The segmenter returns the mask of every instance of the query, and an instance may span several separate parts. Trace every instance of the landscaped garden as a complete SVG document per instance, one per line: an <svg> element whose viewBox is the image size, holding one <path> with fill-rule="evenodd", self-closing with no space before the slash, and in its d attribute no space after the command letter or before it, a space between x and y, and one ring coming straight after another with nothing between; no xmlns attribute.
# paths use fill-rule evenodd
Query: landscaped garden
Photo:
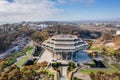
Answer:
<svg viewBox="0 0 120 80"><path fill-rule="evenodd" d="M79 70L80 73L90 74L91 72L96 73L100 72L99 71L107 73L113 73L118 72L118 71L110 69L86 69L84 70Z"/></svg>
<svg viewBox="0 0 120 80"><path fill-rule="evenodd" d="M91 72L90 75L91 79L94 80L120 80L120 73L117 72L113 73L109 73L98 71L100 72L95 73Z"/></svg>
<svg viewBox="0 0 120 80"><path fill-rule="evenodd" d="M94 69L80 69L79 71L75 73L75 75L73 76L73 80L84 80L85 79L85 80L88 79L88 80L120 80L120 72L117 71L112 69L98 69L98 68L96 69L94 68ZM83 76L85 76L83 77ZM113 77L114 76L114 77ZM83 78L84 78L84 79ZM86 78L86 79L85 78Z"/></svg>
<svg viewBox="0 0 120 80"><path fill-rule="evenodd" d="M16 65L19 67L20 67L29 59L31 54L32 54L32 50L34 50L32 48L30 49L27 51L26 50L26 55L22 56L20 60L18 61Z"/></svg>
<svg viewBox="0 0 120 80"><path fill-rule="evenodd" d="M18 60L16 59L22 56L27 54L26 58L25 56L22 60L20 60L21 63L22 61L23 60L27 58L27 56L29 56L31 54L33 47L29 46L26 48L24 48L24 49L14 53L11 55L9 55L11 56L7 58L6 61L8 63L8 67L9 66L13 64Z"/></svg>

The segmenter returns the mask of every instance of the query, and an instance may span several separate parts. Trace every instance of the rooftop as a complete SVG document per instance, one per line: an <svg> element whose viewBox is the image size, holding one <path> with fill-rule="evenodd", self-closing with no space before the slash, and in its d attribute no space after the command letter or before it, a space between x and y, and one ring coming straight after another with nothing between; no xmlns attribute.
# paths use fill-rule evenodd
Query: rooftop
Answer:
<svg viewBox="0 0 120 80"><path fill-rule="evenodd" d="M71 38L69 39L73 38L73 39L78 37L76 35L64 34L58 34L60 35L56 35L51 38Z"/></svg>

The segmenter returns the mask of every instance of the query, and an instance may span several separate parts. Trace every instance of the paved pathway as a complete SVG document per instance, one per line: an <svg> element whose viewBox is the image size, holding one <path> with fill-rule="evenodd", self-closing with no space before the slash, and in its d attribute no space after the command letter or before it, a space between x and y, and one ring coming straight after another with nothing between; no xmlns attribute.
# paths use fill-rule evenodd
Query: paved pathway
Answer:
<svg viewBox="0 0 120 80"><path fill-rule="evenodd" d="M50 63L51 62L53 58L52 57L52 53L46 49L40 58L37 63L39 63L43 61L46 61Z"/></svg>
<svg viewBox="0 0 120 80"><path fill-rule="evenodd" d="M91 80L90 76L89 75L84 73L80 73L79 70L82 70L83 68L83 70L87 68L87 66L83 66L85 67L78 68L77 70L73 75L73 77L75 77L85 80Z"/></svg>
<svg viewBox="0 0 120 80"><path fill-rule="evenodd" d="M67 66L63 66L62 69L62 75L60 79L61 80L67 80Z"/></svg>
<svg viewBox="0 0 120 80"><path fill-rule="evenodd" d="M91 80L90 76L84 73L78 73L74 74L74 77L77 77L84 80Z"/></svg>

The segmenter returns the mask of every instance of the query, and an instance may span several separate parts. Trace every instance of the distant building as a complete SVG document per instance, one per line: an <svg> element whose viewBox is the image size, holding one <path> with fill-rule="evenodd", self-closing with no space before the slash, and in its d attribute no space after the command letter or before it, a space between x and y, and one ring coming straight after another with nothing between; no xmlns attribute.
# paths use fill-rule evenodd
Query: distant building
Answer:
<svg viewBox="0 0 120 80"><path fill-rule="evenodd" d="M119 27L120 27L120 24L118 24L114 26Z"/></svg>
<svg viewBox="0 0 120 80"><path fill-rule="evenodd" d="M116 31L116 34L119 35L120 35L120 31Z"/></svg>
<svg viewBox="0 0 120 80"><path fill-rule="evenodd" d="M81 49L82 49L82 47L84 43L85 42L81 40L81 39L74 35L66 34L58 34L60 35L56 35L43 42L43 46L47 49L51 51L52 51L53 55L52 53L53 58L55 58L59 60L73 60L73 59L76 55L77 52Z"/></svg>
<svg viewBox="0 0 120 80"><path fill-rule="evenodd" d="M37 25L37 28L40 30L44 28L46 28L50 25L43 24L39 24L41 25Z"/></svg>

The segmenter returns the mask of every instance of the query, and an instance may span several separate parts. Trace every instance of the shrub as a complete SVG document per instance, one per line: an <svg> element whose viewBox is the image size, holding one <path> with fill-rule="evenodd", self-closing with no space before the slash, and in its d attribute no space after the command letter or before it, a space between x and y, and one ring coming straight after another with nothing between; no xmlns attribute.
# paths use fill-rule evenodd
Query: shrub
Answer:
<svg viewBox="0 0 120 80"><path fill-rule="evenodd" d="M68 65L68 71L72 71L75 67L75 64L73 62L69 62Z"/></svg>
<svg viewBox="0 0 120 80"><path fill-rule="evenodd" d="M47 61L44 61L38 64L40 65L38 66L45 67L49 64L48 63Z"/></svg>
<svg viewBox="0 0 120 80"><path fill-rule="evenodd" d="M75 68L75 64L73 62L69 62L68 65L69 67L74 68Z"/></svg>
<svg viewBox="0 0 120 80"><path fill-rule="evenodd" d="M84 63L84 65L87 65L93 68L97 67L96 66L96 64L94 64Z"/></svg>
<svg viewBox="0 0 120 80"><path fill-rule="evenodd" d="M57 68L61 66L61 63L59 62L55 62L57 63L52 63L52 67L53 67Z"/></svg>
<svg viewBox="0 0 120 80"><path fill-rule="evenodd" d="M73 80L83 80L76 77L74 77Z"/></svg>

